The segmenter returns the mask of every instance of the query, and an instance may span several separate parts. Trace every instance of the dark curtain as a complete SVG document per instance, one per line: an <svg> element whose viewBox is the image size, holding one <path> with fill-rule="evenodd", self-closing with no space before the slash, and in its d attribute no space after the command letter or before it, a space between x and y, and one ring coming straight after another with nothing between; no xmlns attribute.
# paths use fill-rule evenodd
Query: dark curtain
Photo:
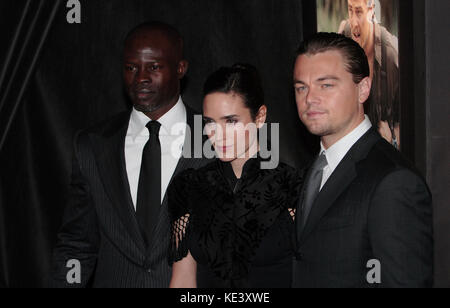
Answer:
<svg viewBox="0 0 450 308"><path fill-rule="evenodd" d="M53 1L28 1L1 2L2 35L3 41L1 52L0 95L0 140L1 186L0 229L1 265L0 286L26 285L35 286L39 284L45 274L48 255L50 234L48 232L49 222L55 217L48 217L48 211L43 207L38 184L44 177L38 178L35 169L40 163L37 158L32 156L34 152L32 148L37 136L32 134L32 130L39 128L39 123L34 120L28 121L25 111L27 107L24 103L30 95L27 89L34 86L35 70L49 32L52 27L60 3Z"/></svg>
<svg viewBox="0 0 450 308"><path fill-rule="evenodd" d="M424 112L423 117L426 117L426 132L427 136L426 153L426 159L428 174L428 180L433 193L435 228L435 286L441 288L450 288L450 185L450 140L449 136L450 128L449 116L450 112L450 87L448 86L450 70L448 58L448 50L450 50L450 43L448 39L442 40L443 34L448 36L450 27L450 20L445 12L450 12L450 2L443 0L438 1L425 1L426 31L425 36L427 49L426 56L427 68L426 77L427 105L428 111Z"/></svg>
<svg viewBox="0 0 450 308"><path fill-rule="evenodd" d="M248 62L258 67L262 74L270 122L280 122L280 150L282 159L296 166L302 165L316 148L315 140L308 135L298 119L292 91L292 70L294 49L303 38L302 0L197 0L193 1L177 0L154 1L138 0L81 1L81 24L68 24L66 20L66 1L29 1L9 0L0 2L0 32L3 41L0 53L1 74L0 93L0 134L2 142L0 160L0 287L40 287L45 285L51 252L61 220L70 176L70 166L73 134L78 131L129 107L123 92L121 76L121 51L125 35L135 25L148 20L160 20L170 23L180 30L186 40L186 56L191 65L185 81L183 97L186 103L199 110L201 106L201 89L206 76L220 66L241 62Z"/></svg>
<svg viewBox="0 0 450 308"><path fill-rule="evenodd" d="M19 20L14 31L10 32L13 36L5 54L0 75L0 87L1 91L0 102L0 113L2 117L0 123L0 149L2 148L12 122L32 76L39 56L55 17L59 4L56 2L52 2L43 0L39 1L35 1L27 0L19 12L21 12ZM11 8L7 8L7 4L3 4L2 12L9 12Z"/></svg>

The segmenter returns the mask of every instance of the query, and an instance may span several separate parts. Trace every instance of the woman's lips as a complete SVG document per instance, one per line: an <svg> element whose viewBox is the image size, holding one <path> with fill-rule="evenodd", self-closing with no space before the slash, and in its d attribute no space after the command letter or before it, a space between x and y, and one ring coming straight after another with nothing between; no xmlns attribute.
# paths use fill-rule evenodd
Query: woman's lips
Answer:
<svg viewBox="0 0 450 308"><path fill-rule="evenodd" d="M225 152L229 149L233 147L232 145L228 146L217 146L217 148L223 152Z"/></svg>

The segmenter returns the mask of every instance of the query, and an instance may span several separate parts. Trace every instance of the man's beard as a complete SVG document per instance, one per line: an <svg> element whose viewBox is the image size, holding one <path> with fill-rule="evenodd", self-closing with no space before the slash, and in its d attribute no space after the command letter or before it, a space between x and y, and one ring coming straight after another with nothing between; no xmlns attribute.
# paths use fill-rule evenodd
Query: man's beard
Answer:
<svg viewBox="0 0 450 308"><path fill-rule="evenodd" d="M162 104L136 104L138 103L134 104L134 108L138 111L145 113L148 113L153 112L161 108Z"/></svg>
<svg viewBox="0 0 450 308"><path fill-rule="evenodd" d="M306 125L309 132L314 135L321 137L333 134L334 132L334 130L332 126L328 123L325 123L321 125L312 126L314 125Z"/></svg>

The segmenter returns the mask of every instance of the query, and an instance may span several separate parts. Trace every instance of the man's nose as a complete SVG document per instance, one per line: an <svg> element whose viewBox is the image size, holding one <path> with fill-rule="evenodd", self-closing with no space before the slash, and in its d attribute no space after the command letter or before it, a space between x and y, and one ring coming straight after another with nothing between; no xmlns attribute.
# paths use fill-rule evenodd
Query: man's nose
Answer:
<svg viewBox="0 0 450 308"><path fill-rule="evenodd" d="M136 76L136 82L139 83L150 83L151 81L151 77L150 75L145 68L140 68Z"/></svg>
<svg viewBox="0 0 450 308"><path fill-rule="evenodd" d="M307 94L306 99L306 103L309 105L313 104L317 104L320 100L316 89L314 88L316 87L310 87Z"/></svg>
<svg viewBox="0 0 450 308"><path fill-rule="evenodd" d="M353 28L357 26L358 25L358 21L356 16L357 15L352 13L350 16L350 22L351 28Z"/></svg>

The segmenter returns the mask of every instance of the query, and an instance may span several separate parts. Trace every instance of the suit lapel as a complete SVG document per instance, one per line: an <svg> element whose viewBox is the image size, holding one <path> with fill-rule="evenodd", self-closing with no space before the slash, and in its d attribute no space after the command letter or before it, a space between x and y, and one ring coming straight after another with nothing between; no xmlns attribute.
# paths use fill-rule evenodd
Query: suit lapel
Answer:
<svg viewBox="0 0 450 308"><path fill-rule="evenodd" d="M303 185L300 191L299 200L297 204L296 213L296 217L295 221L296 229L295 239L296 243L300 240L300 236L303 230L301 230L301 225L300 227L301 221L302 209L305 196L306 185ZM309 162L305 168L306 172L304 179L305 179L304 183L309 180L310 175L311 171L311 168L314 162L314 158L311 162Z"/></svg>
<svg viewBox="0 0 450 308"><path fill-rule="evenodd" d="M132 201L126 169L125 156L124 149L126 132L127 132L130 114L125 112L122 117L117 120L110 128L101 135L92 135L92 145L94 149L98 167L105 190L124 225L126 230L128 231L141 251L144 251L144 242L138 226Z"/></svg>
<svg viewBox="0 0 450 308"><path fill-rule="evenodd" d="M334 171L318 195L313 205L305 226L300 238L300 243L308 235L333 204L337 198L348 186L352 182L356 176L356 173L354 163L351 159L343 159L343 160Z"/></svg>
<svg viewBox="0 0 450 308"><path fill-rule="evenodd" d="M361 137L352 147L339 164L327 181L318 195L313 205L305 226L299 238L300 245L313 230L334 203L337 198L344 192L357 176L356 163L365 158L370 150L377 141L381 138L378 133L373 127Z"/></svg>

